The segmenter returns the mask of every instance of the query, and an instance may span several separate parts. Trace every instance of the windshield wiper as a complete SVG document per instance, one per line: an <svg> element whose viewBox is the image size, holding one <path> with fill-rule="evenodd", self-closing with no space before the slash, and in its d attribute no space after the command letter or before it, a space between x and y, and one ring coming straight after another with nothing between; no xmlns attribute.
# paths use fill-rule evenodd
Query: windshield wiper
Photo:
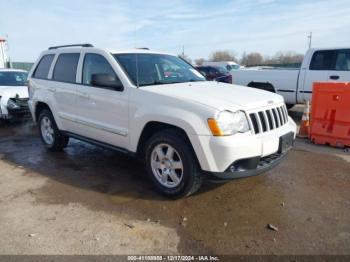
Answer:
<svg viewBox="0 0 350 262"><path fill-rule="evenodd" d="M187 82L198 82L207 81L205 80L201 80L191 79Z"/></svg>
<svg viewBox="0 0 350 262"><path fill-rule="evenodd" d="M158 81L157 80L152 83L142 84L138 86L145 86L158 85L171 84L180 83L184 83L181 81L168 82L164 82Z"/></svg>

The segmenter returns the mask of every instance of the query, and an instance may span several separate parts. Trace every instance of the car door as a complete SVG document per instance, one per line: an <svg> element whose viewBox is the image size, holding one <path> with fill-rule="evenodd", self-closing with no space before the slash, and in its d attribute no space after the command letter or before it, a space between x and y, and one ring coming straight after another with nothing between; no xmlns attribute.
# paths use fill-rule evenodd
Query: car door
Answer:
<svg viewBox="0 0 350 262"><path fill-rule="evenodd" d="M117 74L109 62L103 54L93 53L85 53L82 63L81 78L81 84L78 88L77 93L77 103L78 121L81 127L78 134L87 138L91 139L121 148L127 148L128 142L128 100L127 89L123 89L122 84ZM120 82L121 89L117 90L106 86L98 86L94 85L92 80L93 76L98 74L102 74L112 76Z"/></svg>
<svg viewBox="0 0 350 262"><path fill-rule="evenodd" d="M63 130L75 133L80 128L74 121L76 118L76 93L78 85L77 84L77 72L78 64L80 57L80 52L63 52L58 55L54 61L54 66L52 72L51 81L48 81L47 86L48 86L47 90L52 94L53 98L53 110L55 115L59 117L58 121L60 121L61 126L59 127Z"/></svg>
<svg viewBox="0 0 350 262"><path fill-rule="evenodd" d="M340 50L336 50L334 71L333 71L327 75L329 81L350 82L350 49L338 49Z"/></svg>
<svg viewBox="0 0 350 262"><path fill-rule="evenodd" d="M310 64L308 69L306 72L304 79L303 88L298 91L302 94L300 96L303 101L311 100L313 84L315 82L322 82L327 81L327 77L331 72L333 66L334 60L334 50L320 50L314 52L312 56Z"/></svg>

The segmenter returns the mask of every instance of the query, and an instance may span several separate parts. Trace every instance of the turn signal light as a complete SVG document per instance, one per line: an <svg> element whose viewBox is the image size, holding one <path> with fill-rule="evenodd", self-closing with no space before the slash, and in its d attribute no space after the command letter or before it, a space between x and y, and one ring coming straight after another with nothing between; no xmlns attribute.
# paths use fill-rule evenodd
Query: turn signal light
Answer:
<svg viewBox="0 0 350 262"><path fill-rule="evenodd" d="M209 118L207 121L210 129L213 135L216 136L223 136L223 134L219 127L218 127L217 123L215 119Z"/></svg>

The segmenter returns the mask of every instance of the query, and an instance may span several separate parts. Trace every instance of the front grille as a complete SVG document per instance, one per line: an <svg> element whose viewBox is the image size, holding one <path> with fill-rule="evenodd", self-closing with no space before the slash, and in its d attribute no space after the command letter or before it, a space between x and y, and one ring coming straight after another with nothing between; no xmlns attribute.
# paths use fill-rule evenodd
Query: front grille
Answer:
<svg viewBox="0 0 350 262"><path fill-rule="evenodd" d="M251 124L253 128L254 134L258 134L266 132L273 130L282 126L288 122L288 113L286 108L284 104L283 106L281 106L265 110L251 113L249 115Z"/></svg>

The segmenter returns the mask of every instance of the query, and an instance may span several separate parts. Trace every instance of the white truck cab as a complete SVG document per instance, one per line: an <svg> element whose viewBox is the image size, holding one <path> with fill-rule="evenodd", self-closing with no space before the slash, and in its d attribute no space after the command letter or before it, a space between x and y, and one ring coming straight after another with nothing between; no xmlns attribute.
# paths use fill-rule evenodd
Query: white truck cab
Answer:
<svg viewBox="0 0 350 262"><path fill-rule="evenodd" d="M42 53L30 72L29 81L29 105L33 118L38 124L43 143L49 150L60 150L67 146L70 137L115 149L144 159L147 173L158 191L170 197L178 197L192 194L199 188L204 176L221 181L258 174L274 166L285 157L295 138L296 126L288 114L282 97L276 94L223 83L206 81L204 77L189 64L176 56L142 49L124 50L119 51L96 48L89 44L52 47Z"/></svg>
<svg viewBox="0 0 350 262"><path fill-rule="evenodd" d="M350 48L311 48L306 53L300 69L284 69L266 68L237 70L232 73L233 83L265 90L279 94L283 96L288 107L291 107L295 104L303 103L307 101L311 101L312 95L312 87L314 82L336 81L345 82L350 82Z"/></svg>

